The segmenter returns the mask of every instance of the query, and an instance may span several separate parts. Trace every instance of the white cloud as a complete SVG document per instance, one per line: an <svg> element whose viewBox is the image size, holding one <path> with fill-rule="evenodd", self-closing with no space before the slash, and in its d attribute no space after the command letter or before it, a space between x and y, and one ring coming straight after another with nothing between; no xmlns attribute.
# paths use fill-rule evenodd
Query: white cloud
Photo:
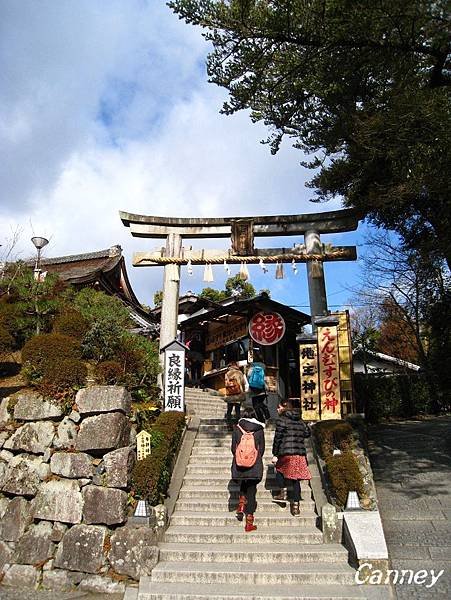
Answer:
<svg viewBox="0 0 451 600"><path fill-rule="evenodd" d="M5 240L12 225L23 226L22 255L32 254L30 220L36 233L52 239L45 253L52 256L97 250L119 242L124 248L133 285L142 302L151 303L153 292L161 286L161 269L132 269L131 253L160 245L162 241L133 239L119 219L118 210L147 214L186 216L218 216L315 212L319 207L308 202L311 192L303 186L310 175L299 166L301 155L286 143L274 158L267 147L257 143L268 134L262 125L253 125L245 112L229 118L218 114L225 92L207 83L202 65L207 48L198 31L179 21L162 3L133 0L109 0L108 7L101 1L45 0L41 2L5 0L0 7L3 33L0 44L0 151L4 159L0 164L0 236ZM273 287L273 296L288 302L289 297L306 299L306 282L301 268L298 278L281 283L259 276L257 267L250 268L257 288ZM192 279L182 279L182 290L202 288L200 267ZM339 208L338 202L325 205L324 210ZM227 242L219 240L209 244L219 247ZM261 246L274 240L258 241ZM217 278L226 277L216 269Z"/></svg>

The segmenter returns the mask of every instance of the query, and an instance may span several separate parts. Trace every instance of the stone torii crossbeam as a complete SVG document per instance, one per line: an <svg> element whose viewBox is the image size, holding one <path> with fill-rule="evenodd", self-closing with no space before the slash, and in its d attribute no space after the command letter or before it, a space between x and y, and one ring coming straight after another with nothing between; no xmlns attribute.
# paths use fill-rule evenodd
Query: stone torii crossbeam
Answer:
<svg viewBox="0 0 451 600"><path fill-rule="evenodd" d="M164 266L164 278L160 333L160 349L176 338L180 279L180 266L188 263L202 265L208 264L239 263L255 264L261 262L307 262L307 269L310 309L312 318L328 314L323 262L356 260L357 255L355 246L336 247L322 244L320 234L354 231L363 215L352 208L336 211L307 214L242 217L208 218L181 218L138 215L120 211L120 217L124 225L129 228L133 237L165 239L166 245L152 252L138 252L134 254L133 266ZM254 249L254 237L285 237L303 234L305 243L295 245L291 248ZM182 245L183 239L202 239L207 238L231 238L230 250L199 250L185 249Z"/></svg>

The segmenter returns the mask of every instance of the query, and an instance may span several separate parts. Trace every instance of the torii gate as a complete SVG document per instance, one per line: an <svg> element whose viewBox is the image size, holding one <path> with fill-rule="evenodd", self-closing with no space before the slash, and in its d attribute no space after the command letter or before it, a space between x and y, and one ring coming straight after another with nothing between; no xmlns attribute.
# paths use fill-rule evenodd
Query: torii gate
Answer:
<svg viewBox="0 0 451 600"><path fill-rule="evenodd" d="M187 265L189 260L194 265L233 263L258 264L262 259L266 263L306 262L311 316L314 326L314 318L328 315L323 263L327 261L343 261L356 260L357 256L355 246L336 247L322 244L320 234L354 231L363 215L354 209L308 214L244 217L210 218L188 218L145 216L120 211L120 217L124 225L129 228L133 237L166 239L165 246L152 252L138 252L134 254L133 266L164 266L164 278L160 333L160 350L176 338L181 265ZM254 237L271 237L304 235L304 244L296 244L291 248L254 249ZM193 250L182 247L182 239L223 238L231 237L231 248L227 250Z"/></svg>

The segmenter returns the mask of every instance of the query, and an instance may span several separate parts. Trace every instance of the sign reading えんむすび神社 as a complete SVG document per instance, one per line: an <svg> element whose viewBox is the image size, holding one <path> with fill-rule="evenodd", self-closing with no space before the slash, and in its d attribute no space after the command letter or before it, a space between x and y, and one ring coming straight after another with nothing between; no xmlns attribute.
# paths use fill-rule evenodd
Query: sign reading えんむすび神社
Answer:
<svg viewBox="0 0 451 600"><path fill-rule="evenodd" d="M325 325L317 328L319 360L320 386L321 410L321 419L341 419L341 414L340 378L339 375L339 358L338 335L337 326L333 325Z"/></svg>

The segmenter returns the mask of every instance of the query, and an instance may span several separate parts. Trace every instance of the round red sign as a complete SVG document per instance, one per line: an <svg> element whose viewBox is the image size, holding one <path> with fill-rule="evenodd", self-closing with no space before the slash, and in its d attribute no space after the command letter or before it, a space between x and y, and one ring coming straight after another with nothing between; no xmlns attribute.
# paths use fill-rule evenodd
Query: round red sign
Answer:
<svg viewBox="0 0 451 600"><path fill-rule="evenodd" d="M286 327L284 319L279 313L273 312L260 312L254 315L249 324L249 332L252 339L262 345L271 345L280 341L285 333Z"/></svg>

